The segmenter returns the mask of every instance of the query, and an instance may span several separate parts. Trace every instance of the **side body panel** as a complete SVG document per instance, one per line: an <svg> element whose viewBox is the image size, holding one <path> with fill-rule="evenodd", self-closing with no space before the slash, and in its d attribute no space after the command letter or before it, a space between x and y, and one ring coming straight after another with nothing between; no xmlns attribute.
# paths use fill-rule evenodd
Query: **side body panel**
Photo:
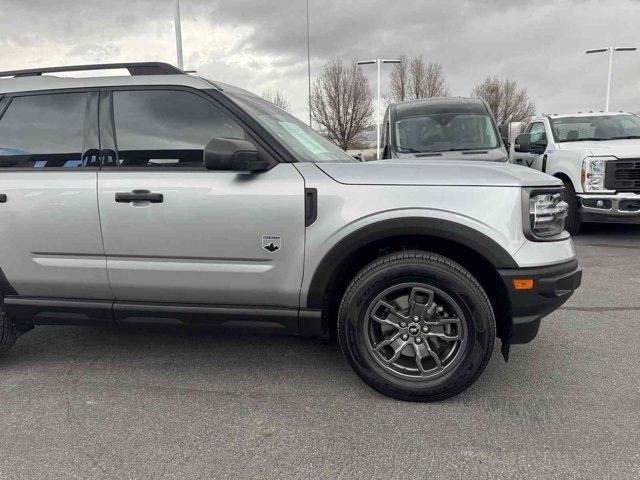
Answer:
<svg viewBox="0 0 640 480"><path fill-rule="evenodd" d="M556 144L554 149L547 148L547 173L554 176L567 176L571 181L576 193L582 193L583 189L581 179L582 161L589 153L579 151L562 149L561 144Z"/></svg>
<svg viewBox="0 0 640 480"><path fill-rule="evenodd" d="M327 253L342 240L362 228L375 223L401 218L421 217L451 222L475 230L498 245L522 267L562 262L575 257L572 241L553 242L553 246L544 249L528 248L528 256L518 257L517 252L531 242L526 239L522 231L521 192L520 187L415 186L343 185L330 178L315 165L302 163L295 165L305 177L306 186L318 189L318 220L307 229L305 268L301 296L301 306L305 307L314 275Z"/></svg>

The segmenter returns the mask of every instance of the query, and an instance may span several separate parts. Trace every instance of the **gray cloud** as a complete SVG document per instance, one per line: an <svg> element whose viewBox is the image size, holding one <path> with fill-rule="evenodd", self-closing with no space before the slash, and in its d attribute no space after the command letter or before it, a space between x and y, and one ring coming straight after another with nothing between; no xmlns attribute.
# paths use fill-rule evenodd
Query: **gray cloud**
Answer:
<svg viewBox="0 0 640 480"><path fill-rule="evenodd" d="M604 55L586 56L584 50L597 46L638 44L637 26L640 22L640 3L635 0L612 0L608 2L581 0L527 2L523 0L371 0L310 0L313 72L317 73L324 62L333 57L350 59L423 54L427 59L442 63L453 95L468 95L475 84L488 75L511 76L527 87L540 110L550 112L580 109L601 109L604 99L606 60ZM68 63L131 60L174 60L172 0L138 1L112 0L108 2L86 0L34 1L0 0L0 57L7 68L35 66L40 62ZM265 88L280 88L288 92L296 113L304 118L306 101L306 40L304 0L226 0L208 1L182 0L182 7L187 65L210 77L260 92ZM612 97L612 107L640 112L640 53L617 55L615 63Z"/></svg>

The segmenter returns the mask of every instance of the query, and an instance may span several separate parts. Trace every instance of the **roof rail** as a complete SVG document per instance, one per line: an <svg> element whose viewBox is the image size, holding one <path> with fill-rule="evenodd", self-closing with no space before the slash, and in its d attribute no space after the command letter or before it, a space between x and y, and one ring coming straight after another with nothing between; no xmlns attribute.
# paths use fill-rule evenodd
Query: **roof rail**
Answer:
<svg viewBox="0 0 640 480"><path fill-rule="evenodd" d="M127 69L132 76L143 75L155 75L184 74L184 71L172 65L161 62L138 62L134 63L121 63L105 64L83 65L59 67L40 68L32 69L8 71L0 72L0 77L17 77L40 76L47 73L96 70Z"/></svg>

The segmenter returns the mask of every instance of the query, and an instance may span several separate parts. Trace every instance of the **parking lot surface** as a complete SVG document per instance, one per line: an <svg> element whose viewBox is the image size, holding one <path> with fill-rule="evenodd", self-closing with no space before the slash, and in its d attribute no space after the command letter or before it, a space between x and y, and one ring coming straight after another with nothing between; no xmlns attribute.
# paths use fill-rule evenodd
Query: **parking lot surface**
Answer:
<svg viewBox="0 0 640 480"><path fill-rule="evenodd" d="M403 403L381 396L362 383L344 360L338 346L315 340L260 334L246 330L211 330L170 327L87 328L75 327L40 327L20 338L15 348L0 363L0 479L254 478L258 479L321 478L430 478L640 478L640 226L591 226L575 240L584 273L583 286L563 308L547 318L533 344L513 347L510 362L504 364L497 349L485 373L472 388L456 398L437 404Z"/></svg>

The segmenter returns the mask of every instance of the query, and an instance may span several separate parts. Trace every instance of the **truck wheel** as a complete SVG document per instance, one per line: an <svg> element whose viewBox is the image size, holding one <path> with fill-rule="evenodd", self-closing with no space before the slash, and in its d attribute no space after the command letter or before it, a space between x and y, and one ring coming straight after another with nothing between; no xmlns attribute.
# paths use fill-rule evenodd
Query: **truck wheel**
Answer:
<svg viewBox="0 0 640 480"><path fill-rule="evenodd" d="M5 355L8 351L15 343L18 335L13 323L5 313L0 310L0 356Z"/></svg>
<svg viewBox="0 0 640 480"><path fill-rule="evenodd" d="M491 357L495 340L495 319L491 304L485 292L473 276L458 264L443 256L423 251L404 251L379 258L359 272L346 290L338 313L338 334L341 347L348 361L362 380L381 393L401 400L425 402L442 400L460 393L471 385L482 373Z"/></svg>
<svg viewBox="0 0 640 480"><path fill-rule="evenodd" d="M574 187L571 182L564 182L563 200L569 205L567 217L565 221L565 229L572 235L578 235L581 229L581 223L577 206L577 199Z"/></svg>

